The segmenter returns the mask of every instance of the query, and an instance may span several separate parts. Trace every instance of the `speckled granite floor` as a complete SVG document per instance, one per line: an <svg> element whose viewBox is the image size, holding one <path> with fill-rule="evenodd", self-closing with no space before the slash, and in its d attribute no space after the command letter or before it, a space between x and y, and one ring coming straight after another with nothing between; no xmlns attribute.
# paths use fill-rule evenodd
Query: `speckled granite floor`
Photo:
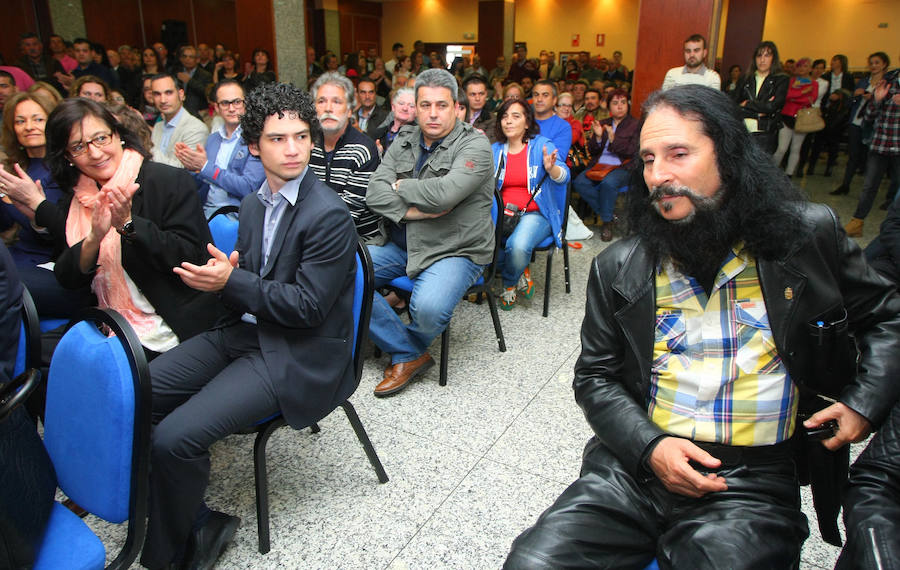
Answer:
<svg viewBox="0 0 900 570"><path fill-rule="evenodd" d="M498 353L487 307L461 302L453 318L448 386L439 387L437 366L397 396L378 400L371 395L387 360L372 357L370 347L361 384L353 400L391 480L381 486L340 409L321 422L321 434L280 429L269 443L272 551L262 556L255 550L257 541L250 436L233 436L213 447L213 471L207 499L212 508L238 515L244 520L234 542L220 559L219 568L500 568L512 540L538 516L578 474L582 446L591 433L571 394L573 364L580 350L579 333L589 261L606 246L595 236L580 250L570 250L572 293L564 294L561 256L555 256L550 318L539 316L544 287L540 278L536 298L500 315L509 351ZM863 180L857 175L849 196L828 197L836 179L814 176L796 180L815 201L829 203L846 221L852 212ZM801 568L832 568L838 551L817 538L809 494L804 490L804 510L810 518L812 536L804 546ZM878 210L886 183L867 222L863 244L876 235L885 212ZM122 538L121 528L91 521L113 550ZM540 254L533 268L536 276L543 276L546 254Z"/></svg>

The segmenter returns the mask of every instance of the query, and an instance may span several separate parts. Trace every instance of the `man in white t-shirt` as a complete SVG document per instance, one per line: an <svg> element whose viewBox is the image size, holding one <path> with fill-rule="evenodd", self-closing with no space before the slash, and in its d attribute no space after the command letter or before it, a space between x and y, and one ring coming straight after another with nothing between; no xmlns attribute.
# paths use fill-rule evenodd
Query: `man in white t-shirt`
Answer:
<svg viewBox="0 0 900 570"><path fill-rule="evenodd" d="M698 84L721 90L721 80L719 74L713 70L707 68L705 64L708 54L707 43L705 37L699 34L693 34L685 40L683 52L685 63L684 67L677 67L670 69L666 74L661 89L666 90L677 85Z"/></svg>

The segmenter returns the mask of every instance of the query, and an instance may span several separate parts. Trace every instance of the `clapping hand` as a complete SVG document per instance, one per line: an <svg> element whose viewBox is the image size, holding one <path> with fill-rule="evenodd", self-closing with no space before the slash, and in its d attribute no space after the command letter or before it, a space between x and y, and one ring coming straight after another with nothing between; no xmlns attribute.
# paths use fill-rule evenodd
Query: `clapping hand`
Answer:
<svg viewBox="0 0 900 570"><path fill-rule="evenodd" d="M182 142L176 142L174 146L174 152L179 161L181 161L185 168L191 171L198 172L203 168L207 161L207 155L203 146L198 144L195 149Z"/></svg>
<svg viewBox="0 0 900 570"><path fill-rule="evenodd" d="M233 269L237 267L239 256L238 251L231 251L230 257L210 243L207 247L208 251L212 256L205 265L200 266L187 262L182 262L180 267L172 268L174 272L179 275L184 283L194 289L207 292L216 292L222 290L227 282Z"/></svg>

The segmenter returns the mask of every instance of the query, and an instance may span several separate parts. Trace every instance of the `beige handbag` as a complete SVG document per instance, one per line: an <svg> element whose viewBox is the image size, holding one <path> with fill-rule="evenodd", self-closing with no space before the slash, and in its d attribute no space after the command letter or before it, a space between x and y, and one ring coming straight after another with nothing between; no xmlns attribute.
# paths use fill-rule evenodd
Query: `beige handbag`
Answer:
<svg viewBox="0 0 900 570"><path fill-rule="evenodd" d="M809 107L801 109L797 112L794 131L798 133L812 133L820 131L825 128L825 122L818 107Z"/></svg>

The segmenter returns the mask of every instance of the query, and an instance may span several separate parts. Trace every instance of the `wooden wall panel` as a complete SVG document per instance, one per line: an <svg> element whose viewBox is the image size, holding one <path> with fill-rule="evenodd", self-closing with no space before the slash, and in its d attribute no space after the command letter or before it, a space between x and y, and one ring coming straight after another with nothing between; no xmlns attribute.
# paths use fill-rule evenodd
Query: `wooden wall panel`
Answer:
<svg viewBox="0 0 900 570"><path fill-rule="evenodd" d="M141 4L143 11L144 26L148 45L161 41L161 31L163 22L167 20L177 20L184 21L187 25L188 43L196 43L193 31L191 2L182 0L143 0ZM177 54L171 52L169 58L177 58ZM104 22L108 25L108 19Z"/></svg>
<svg viewBox="0 0 900 570"><path fill-rule="evenodd" d="M244 62L249 61L253 51L257 47L267 50L270 54L273 66L277 74L277 59L275 47L274 14L272 0L235 0L235 17L237 24L237 46Z"/></svg>
<svg viewBox="0 0 900 570"><path fill-rule="evenodd" d="M715 0L642 0L640 4L636 55L635 76L632 94L632 114L639 117L641 105L650 93L659 88L668 69L684 64L683 53L684 39L697 32L708 38L714 10Z"/></svg>
<svg viewBox="0 0 900 570"><path fill-rule="evenodd" d="M223 43L228 50L237 51L238 42L235 0L193 0L196 33L197 37L196 43L206 43L212 47L217 43ZM252 54L247 53L247 58Z"/></svg>
<svg viewBox="0 0 900 570"><path fill-rule="evenodd" d="M483 0L478 3L478 28L477 37L478 41L476 50L485 69L494 69L497 57L504 54L504 36L502 32L505 28L504 23L504 0Z"/></svg>
<svg viewBox="0 0 900 570"><path fill-rule="evenodd" d="M341 54L354 52L371 47L381 48L381 27L382 7L380 3L360 0L347 0L339 2L340 26L340 44ZM409 46L408 53L413 47Z"/></svg>
<svg viewBox="0 0 900 570"><path fill-rule="evenodd" d="M143 47L139 7L139 0L82 0L82 5L85 21L85 27L88 39L102 44L108 49L116 49L119 45L126 44L133 46ZM115 25L110 25L111 21L115 21ZM70 41L75 38L65 38Z"/></svg>
<svg viewBox="0 0 900 570"><path fill-rule="evenodd" d="M0 51L7 65L11 65L22 56L19 46L19 35L26 31L32 31L39 32L33 0L2 0L4 4L3 11L3 24L5 32L0 35ZM45 47L47 38L43 37Z"/></svg>
<svg viewBox="0 0 900 570"><path fill-rule="evenodd" d="M728 6L722 63L722 75L726 77L730 67L734 64L740 65L742 70L746 71L756 46L762 40L767 6L767 0L746 0L736 1L732 0Z"/></svg>

